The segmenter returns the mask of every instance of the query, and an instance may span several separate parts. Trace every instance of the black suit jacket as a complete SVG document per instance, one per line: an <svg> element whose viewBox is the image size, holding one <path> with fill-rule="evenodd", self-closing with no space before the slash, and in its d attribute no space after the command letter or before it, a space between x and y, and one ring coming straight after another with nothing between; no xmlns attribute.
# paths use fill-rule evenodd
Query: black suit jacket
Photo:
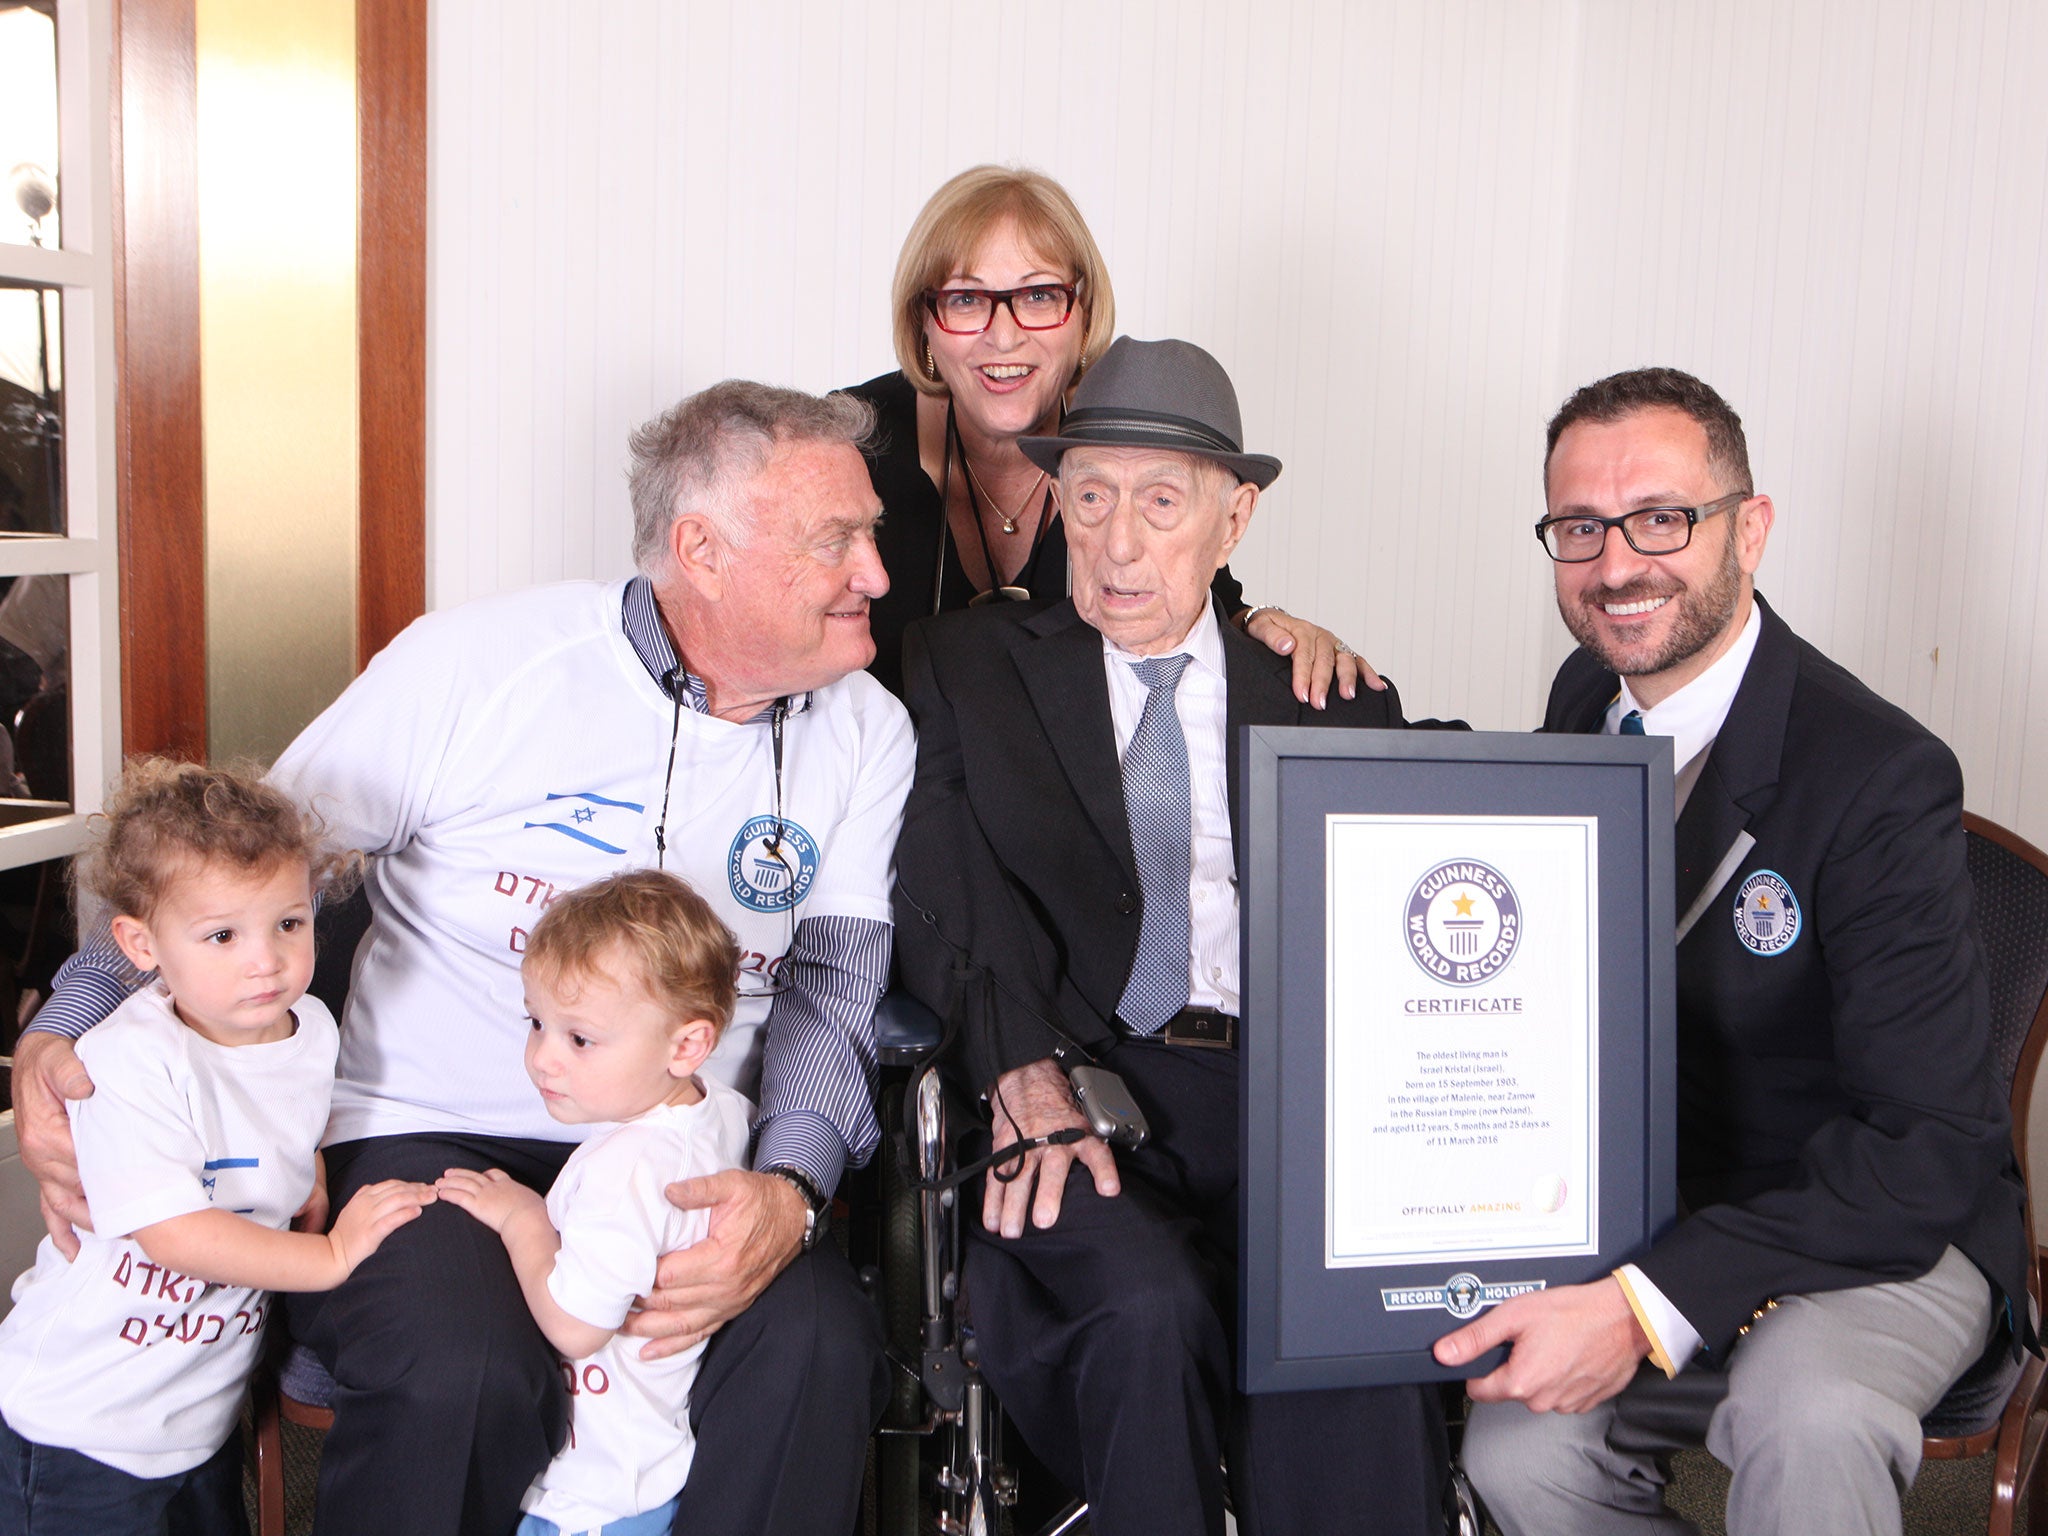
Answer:
<svg viewBox="0 0 2048 1536"><path fill-rule="evenodd" d="M945 1015L956 1000L955 960L962 951L991 979L986 1015L969 1021L959 1041L965 1085L982 1092L1001 1073L1049 1056L1064 1035L1091 1051L1114 1042L1113 1016L1128 976L1139 936L1141 887L1132 856L1100 636L1064 599L1052 605L1003 605L938 616L910 627L904 642L905 698L918 729L917 769L899 842L896 945L902 979L914 995ZM1399 727L1403 722L1394 688L1345 701L1333 691L1326 712L1297 703L1291 689L1291 661L1223 625L1230 801L1236 809L1236 728L1251 724Z"/></svg>
<svg viewBox="0 0 2048 1536"><path fill-rule="evenodd" d="M1724 1350L1765 1299L1919 1276L1954 1243L2016 1304L2017 1333L2025 1337L2023 1189L2012 1161L2007 1105L1991 1064L1988 990L1971 912L1957 760L1938 739L1795 635L1758 597L1763 626L1749 666L1676 829L1677 912L1687 912L1741 830L1757 842L1678 949L1678 1159L1683 1217L1638 1264L1714 1350ZM1756 954L1736 936L1736 892L1753 872L1774 871L1794 892L1803 926L1780 953ZM1544 729L1596 733L1619 683L1583 648L1568 659L1553 682Z"/></svg>

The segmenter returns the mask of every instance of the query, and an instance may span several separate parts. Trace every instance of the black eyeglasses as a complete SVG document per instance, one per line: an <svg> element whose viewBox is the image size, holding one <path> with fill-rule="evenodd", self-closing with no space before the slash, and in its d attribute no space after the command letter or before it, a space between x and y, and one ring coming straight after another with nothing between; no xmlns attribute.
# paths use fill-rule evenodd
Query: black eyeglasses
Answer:
<svg viewBox="0 0 2048 1536"><path fill-rule="evenodd" d="M1737 492L1697 507L1646 507L1614 518L1580 514L1545 519L1535 524L1535 533L1552 560L1559 563L1585 563L1601 557L1609 529L1619 528L1630 547L1640 554L1655 556L1676 553L1688 546L1695 525L1749 499L1749 492Z"/></svg>
<svg viewBox="0 0 2048 1536"><path fill-rule="evenodd" d="M1069 284L1038 284L1009 290L949 288L927 290L922 298L940 328L951 334L978 334L990 327L997 305L1007 306L1018 328L1037 332L1061 327L1070 318L1078 290Z"/></svg>

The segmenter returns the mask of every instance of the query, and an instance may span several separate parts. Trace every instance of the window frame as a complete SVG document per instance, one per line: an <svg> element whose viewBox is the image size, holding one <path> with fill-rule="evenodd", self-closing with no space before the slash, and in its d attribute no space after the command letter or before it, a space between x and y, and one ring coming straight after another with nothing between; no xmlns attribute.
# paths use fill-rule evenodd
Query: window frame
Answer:
<svg viewBox="0 0 2048 1536"><path fill-rule="evenodd" d="M88 820L102 805L105 786L118 774L122 756L115 396L116 373L111 75L114 35L113 0L56 0L61 247L0 243L0 280L58 289L60 294L66 533L0 540L0 578L27 575L68 576L71 812L0 829L0 870L67 856L83 845Z"/></svg>

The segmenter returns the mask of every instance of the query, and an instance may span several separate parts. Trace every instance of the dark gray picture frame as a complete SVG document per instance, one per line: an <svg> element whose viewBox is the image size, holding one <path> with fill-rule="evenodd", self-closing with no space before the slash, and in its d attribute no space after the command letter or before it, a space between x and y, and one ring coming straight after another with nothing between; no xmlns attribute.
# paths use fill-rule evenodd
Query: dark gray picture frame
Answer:
<svg viewBox="0 0 2048 1536"><path fill-rule="evenodd" d="M1326 1268L1326 817L1333 814L1590 816L1598 818L1596 959L1599 1005L1599 1253L1458 1267L1488 1285L1539 1279L1552 1286L1597 1278L1642 1251L1675 1217L1675 982L1672 748L1666 738L1249 726L1239 739L1242 979L1239 1381L1246 1392L1290 1391L1476 1376L1494 1368L1502 1352L1455 1372L1436 1365L1430 1346L1463 1321L1449 1308L1387 1311L1383 1288L1445 1288L1451 1277L1442 1263Z"/></svg>

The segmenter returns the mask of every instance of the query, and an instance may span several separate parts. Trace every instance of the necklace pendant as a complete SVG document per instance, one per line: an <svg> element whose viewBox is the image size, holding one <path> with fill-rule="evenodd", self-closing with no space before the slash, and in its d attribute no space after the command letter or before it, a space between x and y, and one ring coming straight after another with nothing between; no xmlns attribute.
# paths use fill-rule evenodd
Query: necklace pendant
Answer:
<svg viewBox="0 0 2048 1536"><path fill-rule="evenodd" d="M1007 535L1015 535L1018 531L1018 524L1013 518L1003 518L1002 523L1002 532Z"/></svg>

